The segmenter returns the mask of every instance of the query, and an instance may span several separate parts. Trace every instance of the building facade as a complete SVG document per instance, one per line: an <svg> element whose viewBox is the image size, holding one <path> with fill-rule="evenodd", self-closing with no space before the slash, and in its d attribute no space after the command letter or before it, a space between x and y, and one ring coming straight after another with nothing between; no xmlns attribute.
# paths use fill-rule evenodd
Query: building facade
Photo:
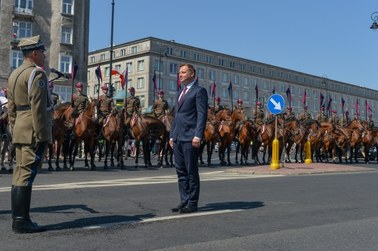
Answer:
<svg viewBox="0 0 378 251"><path fill-rule="evenodd" d="M49 69L54 68L61 72L66 74L67 78L61 78L54 82L55 89L53 90L65 101L70 101L71 97L73 81L72 80L72 73L75 65L78 67L75 75L75 81L81 81L86 82L87 74L88 45L89 37L89 0L0 0L0 38L0 56L2 60L0 62L0 86L3 87L7 85L7 79L11 72L21 64L23 60L22 52L17 48L19 40L24 37L39 35L44 43L47 50L45 53L46 57L46 71L49 75ZM50 79L54 78L56 74L50 74Z"/></svg>
<svg viewBox="0 0 378 251"><path fill-rule="evenodd" d="M320 110L320 97L323 96L323 105L330 110L336 110L340 116L343 110L348 111L352 117L358 112L361 118L365 120L367 108L374 112L378 107L378 91L329 79L324 76L316 76L250 60L187 45L151 37L146 38L121 44L113 47L112 69L123 75L127 68L127 87L133 86L136 90L136 94L141 100L141 105L145 110L152 105L156 95L153 80L155 75L156 90L163 89L168 103L172 107L177 89L177 74L181 63L191 63L196 67L198 82L208 90L210 106L214 104L211 95L211 85L215 83L215 97L220 97L222 105L230 107L234 106L238 98L242 99L248 116L251 117L257 101L261 102L265 108L272 93L281 94L286 100L285 106L291 106L295 114L303 111L303 103L305 102L313 116ZM88 95L96 97L99 84L108 84L110 75L110 48L89 52L88 59ZM126 89L122 89L119 74L112 75L112 82L115 89L115 98L121 103L126 93ZM97 77L95 72L98 67L102 70L102 83ZM342 100L346 101L342 107Z"/></svg>

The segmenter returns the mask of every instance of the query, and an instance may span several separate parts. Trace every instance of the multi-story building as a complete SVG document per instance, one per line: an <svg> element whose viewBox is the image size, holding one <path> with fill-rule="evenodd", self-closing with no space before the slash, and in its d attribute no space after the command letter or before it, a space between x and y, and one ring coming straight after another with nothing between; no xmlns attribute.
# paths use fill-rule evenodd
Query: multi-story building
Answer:
<svg viewBox="0 0 378 251"><path fill-rule="evenodd" d="M170 105L174 105L174 98L177 91L177 73L181 63L191 63L196 67L199 84L207 89L210 97L210 87L215 82L215 97L220 97L223 105L234 106L238 98L242 99L248 115L251 116L257 100L266 106L268 99L273 93L280 94L286 98L286 106L291 105L295 113L302 112L303 100L307 104L313 116L320 110L320 97L324 96L323 105L330 110L337 110L338 114L342 113L342 100L345 101L343 110L348 111L352 117L357 109L362 119L366 116L366 103L373 112L378 108L378 91L329 79L324 76L316 76L225 54L152 37L146 38L113 46L113 52L112 69L122 74L127 68L128 72L128 87L133 86L136 90L136 95L140 97L142 107L145 109L151 106L156 96L153 80L155 74L157 89L165 90L165 97ZM100 67L103 78L103 84L109 83L110 71L110 48L89 52L88 65L88 95L96 97L99 83L95 73L96 68ZM121 81L118 75L112 75L112 82L115 88L115 99L122 101L127 91L121 89ZM230 83L232 83L232 103L230 96ZM208 101L213 105L213 98ZM287 99L291 96L291 102Z"/></svg>
<svg viewBox="0 0 378 251"><path fill-rule="evenodd" d="M70 102L73 82L72 79L67 79L72 75L73 68L77 64L77 70L75 76L76 81L87 82L87 69L89 30L89 0L0 0L0 44L0 87L7 86L7 79L11 72L21 64L23 60L22 54L17 46L20 39L26 37L37 35L41 35L41 39L45 44L46 50L46 70L48 74L50 68L54 68L63 73L65 73L68 78L62 78L55 82L55 92L59 94L62 99ZM51 73L50 78L55 77Z"/></svg>

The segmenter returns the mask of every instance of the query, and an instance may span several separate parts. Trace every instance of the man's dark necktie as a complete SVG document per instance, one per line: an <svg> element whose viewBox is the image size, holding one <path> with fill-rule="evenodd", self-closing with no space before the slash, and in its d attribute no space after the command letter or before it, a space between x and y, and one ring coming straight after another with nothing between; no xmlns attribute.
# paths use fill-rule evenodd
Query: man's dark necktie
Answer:
<svg viewBox="0 0 378 251"><path fill-rule="evenodd" d="M189 88L185 87L180 97L179 96L178 105L180 107L184 99L184 97L188 89Z"/></svg>

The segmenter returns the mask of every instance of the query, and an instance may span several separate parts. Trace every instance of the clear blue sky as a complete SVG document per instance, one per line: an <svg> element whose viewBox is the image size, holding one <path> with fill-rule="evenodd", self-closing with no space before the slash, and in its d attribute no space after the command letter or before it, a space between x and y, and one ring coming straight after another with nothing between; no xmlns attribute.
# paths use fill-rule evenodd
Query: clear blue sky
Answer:
<svg viewBox="0 0 378 251"><path fill-rule="evenodd" d="M374 31L369 28L372 23L371 14L378 10L378 0L319 0L315 1L295 0L192 0L185 1L169 0L115 0L114 33L113 44L119 44L151 36L197 47L240 57L314 75L378 90L378 31ZM112 0L91 0L89 51L101 49L110 46L110 36Z"/></svg>

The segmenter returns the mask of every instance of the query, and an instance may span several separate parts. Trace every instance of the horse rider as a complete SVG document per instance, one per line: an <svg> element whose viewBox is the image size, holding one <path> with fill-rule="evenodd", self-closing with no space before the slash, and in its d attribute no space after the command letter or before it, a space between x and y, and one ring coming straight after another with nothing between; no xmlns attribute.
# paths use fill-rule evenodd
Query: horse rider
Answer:
<svg viewBox="0 0 378 251"><path fill-rule="evenodd" d="M238 120L236 123L235 128L235 136L236 140L238 138L238 134L241 129L243 125L243 121ZM243 105L243 100L240 98L238 98L237 102L237 106L236 104L235 109L239 109L244 110Z"/></svg>
<svg viewBox="0 0 378 251"><path fill-rule="evenodd" d="M237 103L235 107L235 108L244 109L243 106L243 100L240 98L238 98Z"/></svg>
<svg viewBox="0 0 378 251"><path fill-rule="evenodd" d="M372 118L372 114L371 112L368 116L368 118L366 122L368 130L369 129L375 128L374 127L374 122Z"/></svg>
<svg viewBox="0 0 378 251"><path fill-rule="evenodd" d="M346 127L350 124L351 120L349 116L349 112L347 110L344 114L340 124L344 127Z"/></svg>
<svg viewBox="0 0 378 251"><path fill-rule="evenodd" d="M308 106L306 105L302 108L304 109L303 112L298 115L298 120L301 122L306 121L304 120L312 119L312 117L310 113L308 111Z"/></svg>
<svg viewBox="0 0 378 251"><path fill-rule="evenodd" d="M50 96L51 94L51 99L54 107L58 104L62 103L61 102L59 98L59 95L57 93L53 92L54 87L54 83L53 82L49 82L49 89L51 93Z"/></svg>
<svg viewBox="0 0 378 251"><path fill-rule="evenodd" d="M101 88L101 89L103 93L99 98L98 102L99 108L99 124L101 129L103 125L103 123L106 118L111 112L114 107L114 103L112 98L108 95L109 87L108 89L107 85L103 85Z"/></svg>
<svg viewBox="0 0 378 251"><path fill-rule="evenodd" d="M158 93L158 99L155 100L153 107L152 106L154 116L157 118L161 117L163 115L167 114L169 107L168 103L164 98L164 91L162 90L161 89Z"/></svg>
<svg viewBox="0 0 378 251"><path fill-rule="evenodd" d="M285 115L285 121L287 121L287 122L295 120L296 118L293 112L292 111L292 107L290 106L288 107L287 108L287 113Z"/></svg>
<svg viewBox="0 0 378 251"><path fill-rule="evenodd" d="M133 87L131 87L127 90L129 90L130 96L124 99L124 107L126 108L126 112L127 116L126 123L127 125L129 123L134 112L139 112L140 106L140 100L139 98L135 96L135 88Z"/></svg>
<svg viewBox="0 0 378 251"><path fill-rule="evenodd" d="M222 99L218 96L215 100L216 102L214 108L214 112L215 114L220 111L224 109L223 105L220 104L221 100Z"/></svg>
<svg viewBox="0 0 378 251"><path fill-rule="evenodd" d="M337 115L337 111L335 110L333 110L332 113L331 117L328 119L328 122L333 124L334 127L340 124L339 119Z"/></svg>
<svg viewBox="0 0 378 251"><path fill-rule="evenodd" d="M323 106L325 105L321 106L321 109L319 113L317 114L316 119L316 121L317 119L319 123L323 122L327 122L328 121L328 117L325 113L325 106Z"/></svg>
<svg viewBox="0 0 378 251"><path fill-rule="evenodd" d="M264 112L262 108L262 104L259 100L256 104L256 108L253 115L254 120L257 125L262 126L264 122L264 118L265 116Z"/></svg>
<svg viewBox="0 0 378 251"><path fill-rule="evenodd" d="M72 99L73 111L73 115L75 118L79 116L87 107L89 103L88 97L83 93L83 85L81 82L77 82L75 86L77 92L73 94Z"/></svg>

